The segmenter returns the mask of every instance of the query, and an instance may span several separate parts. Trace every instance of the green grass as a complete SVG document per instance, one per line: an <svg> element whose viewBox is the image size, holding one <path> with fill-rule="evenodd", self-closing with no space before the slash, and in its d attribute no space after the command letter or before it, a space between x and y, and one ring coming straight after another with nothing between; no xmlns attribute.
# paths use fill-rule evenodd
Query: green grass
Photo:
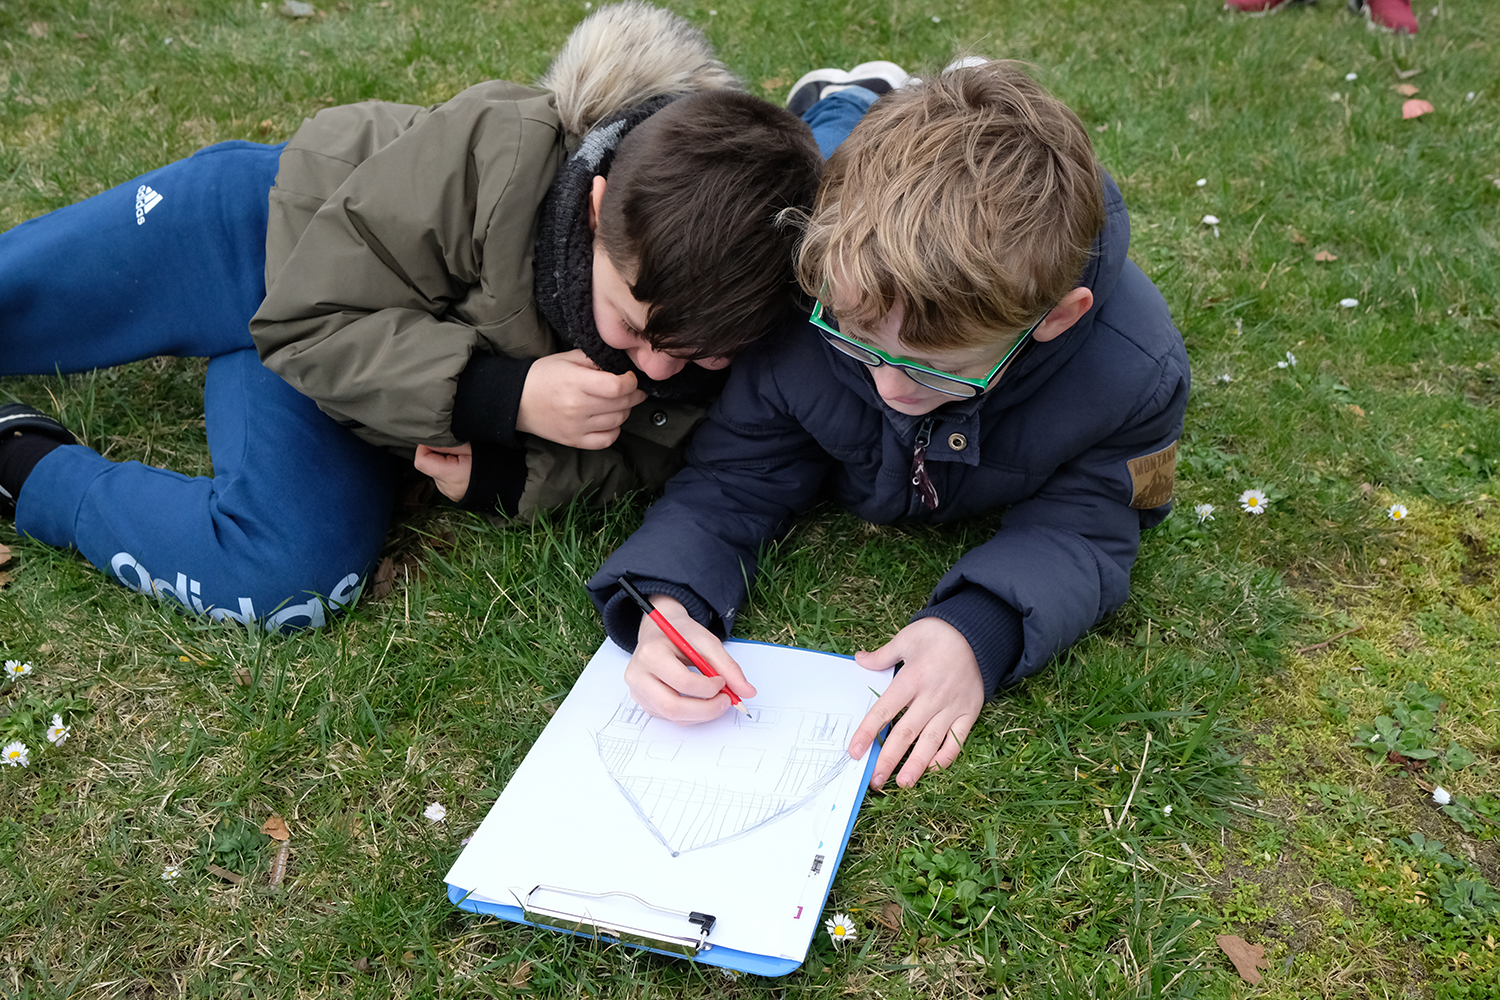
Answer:
<svg viewBox="0 0 1500 1000"><path fill-rule="evenodd" d="M1023 59L1082 116L1133 211L1133 259L1163 288L1195 366L1175 515L1145 540L1129 604L1047 670L987 707L958 766L867 802L830 902L860 923L852 948L816 942L804 968L783 980L744 978L473 917L448 904L440 879L603 635L580 584L641 518L638 503L503 529L441 509L408 513L390 540L397 585L326 630L282 639L187 618L113 585L83 561L0 531L15 553L0 601L0 652L37 668L0 692L0 735L32 744L32 766L0 769L0 990L7 997L613 996L1493 997L1500 989L1500 670L1500 506L1492 498L1500 455L1500 155L1500 10L1484 0L1442 0L1415 40L1370 33L1332 0L1258 19L1222 13L1216 0L721 3L678 4L760 94L777 99L805 69L885 57L930 74L960 48ZM370 97L432 103L486 77L535 79L583 5L350 0L295 22L247 0L10 0L0 10L0 227L61 207L221 138L279 141L316 108ZM846 652L874 646L899 627L958 553L992 533L999 519L942 530L875 528L822 508L781 543L742 619L742 636ZM0 380L0 396L54 408L107 455L204 473L199 362L155 360L82 377ZM1216 948L1217 933L1266 946L1266 982L1251 990ZM267 885L271 846L258 827L272 811L288 818L293 847L285 885ZM1404 122L1393 86L1407 70L1435 113ZM1264 516L1241 515L1234 498L1255 486L1273 499ZM53 711L74 725L66 745L38 749ZM1367 735L1384 731L1410 753L1383 759ZM449 808L442 826L421 817L433 799ZM236 886L208 872L211 863L249 878Z"/></svg>

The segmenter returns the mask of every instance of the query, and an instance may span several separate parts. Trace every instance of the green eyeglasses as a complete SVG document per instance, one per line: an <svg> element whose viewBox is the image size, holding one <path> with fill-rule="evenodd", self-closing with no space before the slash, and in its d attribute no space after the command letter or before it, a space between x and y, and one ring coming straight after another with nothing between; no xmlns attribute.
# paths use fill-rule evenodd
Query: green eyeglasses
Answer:
<svg viewBox="0 0 1500 1000"><path fill-rule="evenodd" d="M808 320L818 328L829 343L844 354L871 367L889 365L900 370L915 382L943 393L962 398L970 398L988 391L993 386L1048 314L1044 314L1032 326L1022 333L996 366L982 379L967 378L940 371L914 362L899 360L881 350L854 340L840 332L833 317L824 318L824 303L817 301Z"/></svg>

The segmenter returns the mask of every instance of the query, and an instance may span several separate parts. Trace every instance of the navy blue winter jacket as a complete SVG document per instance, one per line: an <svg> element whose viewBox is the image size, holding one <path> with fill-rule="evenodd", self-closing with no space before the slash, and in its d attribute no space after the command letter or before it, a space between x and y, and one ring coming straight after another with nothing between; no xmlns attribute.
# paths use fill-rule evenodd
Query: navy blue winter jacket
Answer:
<svg viewBox="0 0 1500 1000"><path fill-rule="evenodd" d="M1105 176L1106 223L1081 283L1093 289L1094 305L1074 326L1050 342L1030 344L988 394L946 404L924 418L898 414L881 403L867 367L832 348L808 322L736 359L728 385L688 449L689 466L673 478L638 530L610 557L588 585L611 637L626 649L634 649L640 615L616 584L627 573L647 592L676 596L702 624L727 637L756 569L757 551L827 491L853 513L871 522L946 522L1008 507L997 535L968 553L940 580L920 616L938 616L958 628L976 652L988 695L1036 671L1125 601L1141 530L1159 523L1170 510L1170 486L1189 388L1189 369L1184 344L1156 287L1127 257L1129 220L1119 189ZM926 462L940 505L929 512L910 483L913 444L925 420L931 422Z"/></svg>

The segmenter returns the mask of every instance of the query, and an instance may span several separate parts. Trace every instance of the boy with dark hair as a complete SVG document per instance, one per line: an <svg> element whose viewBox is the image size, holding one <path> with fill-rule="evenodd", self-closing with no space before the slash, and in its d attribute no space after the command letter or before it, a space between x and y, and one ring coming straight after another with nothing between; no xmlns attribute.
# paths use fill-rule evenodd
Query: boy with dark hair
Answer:
<svg viewBox="0 0 1500 1000"><path fill-rule="evenodd" d="M409 461L465 507L524 515L587 493L598 499L661 483L677 468L684 438L720 386L727 357L783 320L794 300L793 231L780 224L784 213L811 205L821 163L806 127L787 112L743 94L699 32L668 12L633 2L602 9L576 29L538 89L491 80L432 108L371 102L320 111L283 146L223 142L120 187L0 233L0 374L87 370L158 355L208 356L204 414L216 473L212 479L106 460L49 417L23 406L0 407L0 505L9 500L20 532L80 552L128 586L210 615L275 626L322 625L328 608L348 604L380 550L402 465ZM678 206L671 231L643 223L641 215Z"/></svg>
<svg viewBox="0 0 1500 1000"><path fill-rule="evenodd" d="M869 669L903 668L852 737L848 752L859 759L887 723L893 723L871 780L912 786L929 766L951 765L986 699L1037 670L1125 600L1141 531L1166 517L1188 388L1186 351L1158 291L1127 258L1128 220L1118 189L1099 166L1078 117L1013 64L970 59L925 82L908 81L897 66L869 81L888 91L881 99L852 72L816 71L809 84L826 92L805 114L826 149L831 144L819 121L837 116L839 101L868 110L830 160L798 261L801 283L818 300L809 318L767 350L747 351L689 451L689 465L588 585L613 640L634 651L626 676L635 700L653 714L685 723L718 717L730 704L725 687L748 699L756 692L723 647L756 569L758 551L825 490L870 522L943 522L1008 507L1000 532L964 557L940 580L926 608L880 649L855 655ZM619 590L620 576L629 575L723 676L700 676Z"/></svg>

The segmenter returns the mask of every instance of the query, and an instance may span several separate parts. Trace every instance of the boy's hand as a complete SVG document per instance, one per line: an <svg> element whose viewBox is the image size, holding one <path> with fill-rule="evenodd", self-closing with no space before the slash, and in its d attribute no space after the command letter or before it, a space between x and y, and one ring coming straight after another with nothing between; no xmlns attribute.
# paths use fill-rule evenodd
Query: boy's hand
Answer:
<svg viewBox="0 0 1500 1000"><path fill-rule="evenodd" d="M470 444L465 443L449 448L436 449L418 444L413 463L417 471L432 478L440 492L455 502L460 502L468 491L472 470L472 448Z"/></svg>
<svg viewBox="0 0 1500 1000"><path fill-rule="evenodd" d="M695 621L678 601L669 597L652 595L652 603L678 631L722 676L715 678L700 673L650 618L642 615L637 648L627 666L625 678L633 699L652 716L683 724L701 723L717 718L732 705L723 688L730 687L744 700L757 694L716 636Z"/></svg>
<svg viewBox="0 0 1500 1000"><path fill-rule="evenodd" d="M960 631L939 618L923 618L907 626L879 650L855 653L856 662L870 670L883 670L905 661L886 691L868 713L850 740L849 755L858 761L863 756L882 728L904 710L904 714L891 728L872 775L871 788L880 789L910 747L911 754L895 779L900 787L913 787L930 765L945 768L955 761L984 703L984 685L975 656Z"/></svg>
<svg viewBox="0 0 1500 1000"><path fill-rule="evenodd" d="M601 450L613 444L632 408L646 398L646 393L638 389L634 373L615 375L598 369L582 350L575 350L541 357L531 365L523 386L516 425L518 431L531 434L568 446L588 450Z"/></svg>

